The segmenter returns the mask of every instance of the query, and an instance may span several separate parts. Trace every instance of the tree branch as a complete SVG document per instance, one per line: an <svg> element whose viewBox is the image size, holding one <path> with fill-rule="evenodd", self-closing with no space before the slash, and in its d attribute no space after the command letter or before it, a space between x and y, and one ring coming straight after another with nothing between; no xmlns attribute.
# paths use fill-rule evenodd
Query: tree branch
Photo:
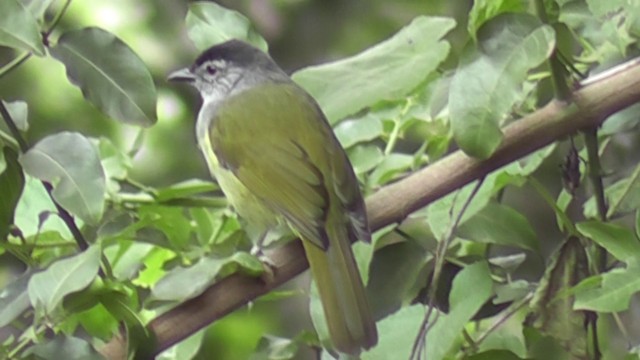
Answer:
<svg viewBox="0 0 640 360"><path fill-rule="evenodd" d="M585 86L573 93L571 102L555 101L504 128L504 141L491 158L482 161L471 158L458 151L400 181L384 187L367 199L367 206L371 229L375 230L389 224L403 220L406 216L453 191L501 167L576 131L600 125L611 114L640 101L640 60L622 65L617 71L609 72L604 76L588 79ZM272 290L304 271L308 265L300 241L294 241L266 254L275 264L273 281L267 284L260 279L241 274L234 274L213 285L202 294L181 304L152 320L148 327L156 335L157 343L156 352L160 352L227 314L241 307L251 300ZM101 353L109 359L124 359L126 355L126 345L123 337L116 337L101 349Z"/></svg>

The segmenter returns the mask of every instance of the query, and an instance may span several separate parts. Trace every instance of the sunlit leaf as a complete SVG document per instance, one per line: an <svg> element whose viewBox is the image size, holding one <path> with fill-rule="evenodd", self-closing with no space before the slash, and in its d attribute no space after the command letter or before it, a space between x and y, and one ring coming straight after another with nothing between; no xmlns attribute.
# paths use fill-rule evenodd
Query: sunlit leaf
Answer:
<svg viewBox="0 0 640 360"><path fill-rule="evenodd" d="M156 90L153 80L149 71L138 55L121 40L114 35L104 30L93 27L69 31L61 36L56 46L50 49L52 55L64 64L70 81L81 89L84 97L111 118L130 124L142 126L149 126L155 123L157 119L156 110Z"/></svg>
<svg viewBox="0 0 640 360"><path fill-rule="evenodd" d="M589 238L607 250L612 255L616 258L627 263L631 263L640 262L640 242L631 229L614 224L597 221L590 221L577 224L576 227L580 233Z"/></svg>
<svg viewBox="0 0 640 360"><path fill-rule="evenodd" d="M578 291L575 296L574 310L589 310L608 313L624 311L628 309L630 305L631 298L640 291L640 266L637 262L633 262L627 269L616 268L601 275L601 286L594 288L587 288L582 291Z"/></svg>
<svg viewBox="0 0 640 360"><path fill-rule="evenodd" d="M4 171L0 172L0 187L2 194L0 197L0 239L5 239L9 231L10 226L14 223L15 210L24 188L25 178L19 163L18 162L18 154L7 146L2 151L6 166Z"/></svg>
<svg viewBox="0 0 640 360"><path fill-rule="evenodd" d="M449 95L449 103L451 114L451 124L456 142L469 155L483 159L489 157L502 141L502 133L499 126L501 121L514 105L523 100L522 85L526 78L528 71L542 63L550 54L554 46L554 31L550 26L542 24L537 18L526 14L503 14L486 23L478 33L479 42L477 48L468 47L453 78Z"/></svg>
<svg viewBox="0 0 640 360"><path fill-rule="evenodd" d="M408 359L417 334L423 319L426 313L426 308L421 304L405 307L390 316L387 317L377 323L379 338L378 344L370 350L361 355L362 360L395 359Z"/></svg>
<svg viewBox="0 0 640 360"><path fill-rule="evenodd" d="M381 100L401 98L421 83L445 58L449 51L449 44L441 39L456 25L452 19L420 16L415 19L391 38L372 47L355 56L332 63L306 68L293 74L293 79L307 90L319 103L331 123L354 113Z"/></svg>
<svg viewBox="0 0 640 360"><path fill-rule="evenodd" d="M348 148L360 142L370 141L379 137L383 134L383 130L382 121L377 117L369 114L361 118L351 119L343 121L337 125L334 129L336 136L344 148Z"/></svg>
<svg viewBox="0 0 640 360"><path fill-rule="evenodd" d="M28 131L28 107L27 103L23 101L18 101L8 102L2 101L10 115L16 126L19 130L24 131ZM4 121L0 123L4 127Z"/></svg>
<svg viewBox="0 0 640 360"><path fill-rule="evenodd" d="M42 42L38 25L33 15L24 6L20 0L2 0L0 3L0 45L6 46L31 52L39 56L44 56L44 48Z"/></svg>
<svg viewBox="0 0 640 360"><path fill-rule="evenodd" d="M45 270L33 275L29 281L28 290L30 301L37 309L41 309L46 314L50 314L61 302L66 295L81 290L90 285L95 278L99 269L101 250L99 245L92 245L85 251L71 257L56 261Z"/></svg>
<svg viewBox="0 0 640 360"><path fill-rule="evenodd" d="M452 290L450 296L450 313L441 316L427 335L426 343L430 345L426 347L426 358L432 360L437 360L444 359L458 338L462 337L461 333L465 325L478 311L482 306L492 295L492 285L491 274L487 265L485 262L478 262L467 266L454 278Z"/></svg>
<svg viewBox="0 0 640 360"><path fill-rule="evenodd" d="M268 47L267 43L262 37L254 28L249 20L243 15L236 11L225 8L213 2L208 2L200 1L190 3L186 21L189 36L199 50L204 50L212 46L231 39L238 39L246 41L263 50L266 51Z"/></svg>
<svg viewBox="0 0 640 360"><path fill-rule="evenodd" d="M25 171L32 176L52 183L54 187L53 196L61 206L87 223L96 224L101 218L104 206L105 186L105 177L96 148L88 139L79 133L62 132L45 138L40 141L26 153L20 157L20 161Z"/></svg>
<svg viewBox="0 0 640 360"><path fill-rule="evenodd" d="M473 2L473 6L469 14L468 30L470 35L475 38L476 32L485 22L502 13L511 12L521 12L526 10L525 2L521 0L477 0Z"/></svg>

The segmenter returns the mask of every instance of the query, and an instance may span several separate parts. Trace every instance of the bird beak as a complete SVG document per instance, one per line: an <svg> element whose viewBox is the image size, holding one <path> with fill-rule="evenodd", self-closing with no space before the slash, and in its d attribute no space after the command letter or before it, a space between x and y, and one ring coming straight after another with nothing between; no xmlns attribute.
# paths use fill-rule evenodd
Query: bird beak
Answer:
<svg viewBox="0 0 640 360"><path fill-rule="evenodd" d="M167 79L170 81L183 82L191 83L195 81L196 78L189 68L184 68L179 70L175 71L170 74L169 75Z"/></svg>

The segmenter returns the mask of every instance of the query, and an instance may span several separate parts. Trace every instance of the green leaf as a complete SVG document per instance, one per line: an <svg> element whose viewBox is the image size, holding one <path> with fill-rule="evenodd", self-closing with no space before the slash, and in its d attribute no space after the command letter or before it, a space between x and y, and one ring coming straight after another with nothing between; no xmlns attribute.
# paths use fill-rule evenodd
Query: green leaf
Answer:
<svg viewBox="0 0 640 360"><path fill-rule="evenodd" d="M617 259L629 264L634 263L640 263L640 242L631 229L614 224L595 221L589 221L577 224L576 227L581 234L589 238L604 248Z"/></svg>
<svg viewBox="0 0 640 360"><path fill-rule="evenodd" d="M27 103L23 101L18 101L8 102L2 101L10 115L16 126L20 130L24 132L28 131L28 107ZM4 126L4 120L1 124Z"/></svg>
<svg viewBox="0 0 640 360"><path fill-rule="evenodd" d="M45 53L40 34L40 30L34 17L24 6L19 0L2 0L0 3L0 45L6 46L31 52L42 57Z"/></svg>
<svg viewBox="0 0 640 360"><path fill-rule="evenodd" d="M43 17L47 9L51 4L55 0L21 0L24 5L32 14L37 20Z"/></svg>
<svg viewBox="0 0 640 360"><path fill-rule="evenodd" d="M101 360L103 358L86 340L74 337L61 335L57 335L54 339L48 342L35 345L33 348L33 354L42 359L56 359L79 360Z"/></svg>
<svg viewBox="0 0 640 360"><path fill-rule="evenodd" d="M82 90L83 96L103 112L112 118L126 123L141 126L149 126L155 123L157 119L156 110L156 90L152 77L145 65L136 53L123 42L112 34L99 28L91 27L64 33L60 38L56 46L50 49L51 54L65 65L69 80Z"/></svg>
<svg viewBox="0 0 640 360"><path fill-rule="evenodd" d="M199 1L190 3L186 19L186 23L188 30L188 35L195 45L197 49L202 51L212 46L231 39L238 39L246 41L267 52L268 44L254 28L249 20L243 15L236 11L230 10L212 2Z"/></svg>
<svg viewBox="0 0 640 360"><path fill-rule="evenodd" d="M200 294L222 274L227 274L234 271L239 267L245 270L248 270L250 274L257 275L263 271L262 265L256 257L244 252L239 252L229 257L225 258L205 257L200 259L195 265L188 267L177 267L166 274L152 289L152 295L154 300L167 301L181 301L192 298Z"/></svg>
<svg viewBox="0 0 640 360"><path fill-rule="evenodd" d="M299 344L295 340L268 335L264 335L260 340L257 346L257 348L251 359L251 360L266 359L282 360L295 359L299 348Z"/></svg>
<svg viewBox="0 0 640 360"><path fill-rule="evenodd" d="M409 290L413 289L417 281L418 274L422 270L427 259L424 249L414 242L407 241L388 245L378 250L373 258L369 267L369 280L367 287L368 296L372 310L376 318L383 318L387 315L398 310L404 304L408 301L410 296L416 294L409 294Z"/></svg>
<svg viewBox="0 0 640 360"><path fill-rule="evenodd" d="M367 114L363 118L351 119L340 122L334 129L335 134L342 146L346 149L360 142L366 142L380 137L384 132L381 119L371 114Z"/></svg>
<svg viewBox="0 0 640 360"><path fill-rule="evenodd" d="M71 238L71 234L65 223L57 216L49 216L43 223L39 217L47 213L55 213L56 209L49 195L46 191L41 181L28 175L25 178L25 184L23 192L15 211L14 222L25 237L35 236L36 234L51 231L59 233L62 238Z"/></svg>
<svg viewBox="0 0 640 360"><path fill-rule="evenodd" d="M30 304L27 289L28 283L34 271L29 270L15 279L1 290L0 291L0 329L8 325L25 311L29 308Z"/></svg>
<svg viewBox="0 0 640 360"><path fill-rule="evenodd" d="M510 246L514 246L535 251L539 251L539 243L535 232L529 223L527 218L512 208L498 203L489 203L486 207L458 227L457 236L470 240L485 243L490 243Z"/></svg>
<svg viewBox="0 0 640 360"><path fill-rule="evenodd" d="M380 164L384 159L384 155L379 146L369 144L365 145L358 145L346 150L353 167L355 174L362 174L371 170Z"/></svg>
<svg viewBox="0 0 640 360"><path fill-rule="evenodd" d="M478 353L464 358L467 360L521 360L522 358L507 350L489 350L489 351Z"/></svg>
<svg viewBox="0 0 640 360"><path fill-rule="evenodd" d="M421 304L417 304L403 308L397 312L385 318L377 323L379 338L378 344L370 350L361 355L363 360L396 359L408 359L414 342L427 309Z"/></svg>
<svg viewBox="0 0 640 360"><path fill-rule="evenodd" d="M577 291L575 295L574 310L589 310L608 313L624 311L629 308L631 297L640 292L640 265L636 262L632 262L627 269L616 268L601 275L601 286L596 288L589 287L581 291Z"/></svg>
<svg viewBox="0 0 640 360"><path fill-rule="evenodd" d="M401 98L414 89L428 77L446 57L450 48L449 44L441 39L456 25L453 19L420 16L415 19L390 39L376 45L355 56L332 63L307 68L294 73L292 78L309 92L318 102L331 123L361 110L382 100Z"/></svg>
<svg viewBox="0 0 640 360"><path fill-rule="evenodd" d="M425 358L432 360L437 360L444 359L460 336L466 324L478 311L482 306L492 295L492 288L493 284L488 265L484 262L478 262L467 266L454 278L452 290L450 294L450 312L445 315L441 315L428 334L426 340L427 346Z"/></svg>
<svg viewBox="0 0 640 360"><path fill-rule="evenodd" d="M63 259L55 262L45 270L33 275L29 281L28 290L30 301L36 309L40 309L46 314L51 314L54 310L61 302L66 295L83 289L90 285L97 275L100 263L101 250L99 245L92 245L85 251L68 258Z"/></svg>
<svg viewBox="0 0 640 360"><path fill-rule="evenodd" d="M583 246L577 237L571 237L553 254L549 264L531 302L533 312L530 317L534 327L538 329L544 334L553 338L574 355L572 358L586 358L587 346L586 342L585 313L574 311L574 298L567 290L572 288L588 275L587 257Z"/></svg>
<svg viewBox="0 0 640 360"><path fill-rule="evenodd" d="M78 133L62 132L45 138L40 141L26 153L20 157L20 161L26 173L42 180L51 182L54 188L53 197L61 206L84 221L90 224L97 224L101 218L104 209L105 185L105 177L96 148L88 139Z"/></svg>
<svg viewBox="0 0 640 360"><path fill-rule="evenodd" d="M198 194L216 191L218 188L214 182L197 179L191 179L169 186L169 187L157 189L155 196L157 201L161 202L177 198L182 198Z"/></svg>
<svg viewBox="0 0 640 360"><path fill-rule="evenodd" d="M162 352L155 357L156 360L186 360L193 359L198 353L201 347L204 336L206 332L202 330L189 336L185 339Z"/></svg>
<svg viewBox="0 0 640 360"><path fill-rule="evenodd" d="M372 186L380 186L394 179L399 174L412 167L414 161L413 156L399 153L392 153L385 158L375 169L371 174L369 178L369 181Z"/></svg>
<svg viewBox="0 0 640 360"><path fill-rule="evenodd" d="M513 12L521 12L526 11L525 2L521 0L477 0L473 2L473 6L469 14L468 27L468 33L475 39L477 30L487 21L502 13Z"/></svg>
<svg viewBox="0 0 640 360"><path fill-rule="evenodd" d="M0 197L0 239L5 239L9 232L11 224L14 224L14 218L17 205L23 191L25 182L25 178L19 163L18 162L18 154L8 147L5 147L2 152L4 156L6 167L0 174L0 187L2 194Z"/></svg>
<svg viewBox="0 0 640 360"><path fill-rule="evenodd" d="M499 123L511 110L513 106L524 99L522 85L525 81L528 71L542 63L551 53L555 44L553 28L543 24L537 18L524 14L503 14L491 20L482 27L478 34L478 50L468 47L452 80L449 96L449 104L451 115L451 125L456 143L469 155L483 159L489 157L502 142L502 134Z"/></svg>

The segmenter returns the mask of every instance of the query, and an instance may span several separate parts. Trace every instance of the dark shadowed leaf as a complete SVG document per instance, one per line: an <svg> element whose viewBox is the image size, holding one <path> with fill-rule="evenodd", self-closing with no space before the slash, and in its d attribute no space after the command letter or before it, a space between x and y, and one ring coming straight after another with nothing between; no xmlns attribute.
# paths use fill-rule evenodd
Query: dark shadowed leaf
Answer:
<svg viewBox="0 0 640 360"><path fill-rule="evenodd" d="M41 39L39 27L34 17L24 5L18 0L2 0L0 3L0 45L27 51L32 52L39 56L44 56L44 48Z"/></svg>
<svg viewBox="0 0 640 360"><path fill-rule="evenodd" d="M34 346L33 353L40 358L45 359L56 359L79 360L100 360L104 358L85 340L70 336L58 335L51 341Z"/></svg>
<svg viewBox="0 0 640 360"><path fill-rule="evenodd" d="M145 65L136 53L123 42L114 35L102 29L91 27L64 33L60 38L56 46L50 49L52 55L66 66L68 79L81 89L84 97L111 118L130 124L142 126L149 126L155 123L157 119L156 110L156 89L151 76Z"/></svg>
<svg viewBox="0 0 640 360"><path fill-rule="evenodd" d="M331 123L382 100L400 98L416 88L445 58L449 51L449 44L441 38L455 26L455 21L448 18L425 17L418 17L391 38L352 57L332 63L307 68L293 74L293 79L307 90L319 103Z"/></svg>
<svg viewBox="0 0 640 360"><path fill-rule="evenodd" d="M32 271L28 271L21 275L12 282L5 286L0 292L0 328L5 327L24 312L30 305L27 289L28 283L33 273Z"/></svg>
<svg viewBox="0 0 640 360"><path fill-rule="evenodd" d="M577 359L587 358L587 334L585 326L585 313L574 310L574 297L567 290L576 285L588 275L588 267L586 253L583 246L577 237L571 237L553 254L549 264L531 302L532 312L531 319L535 328L539 329L541 333L554 338Z"/></svg>
<svg viewBox="0 0 640 360"><path fill-rule="evenodd" d="M9 231L10 226L14 223L15 210L24 188L25 178L19 163L18 162L18 154L7 146L2 150L6 166L4 171L0 172L0 191L2 195L0 195L0 239L5 239Z"/></svg>
<svg viewBox="0 0 640 360"><path fill-rule="evenodd" d="M521 214L512 208L498 203L489 203L486 207L463 223L458 229L457 236L474 241L518 247L535 251L539 250L539 244L536 234L526 218Z"/></svg>
<svg viewBox="0 0 640 360"><path fill-rule="evenodd" d="M189 36L199 50L204 50L212 46L231 39L238 39L246 41L263 50L266 51L268 47L267 43L262 37L254 28L251 23L245 16L234 10L230 10L212 2L199 1L190 3L186 21Z"/></svg>
<svg viewBox="0 0 640 360"><path fill-rule="evenodd" d="M513 106L524 99L522 87L529 70L539 65L550 55L555 43L553 29L533 16L524 14L504 14L492 19L481 28L478 34L478 49L469 46L452 81L449 96L449 103L451 114L451 124L456 142L467 154L480 158L488 158L502 141L502 133L499 126L505 115L511 111Z"/></svg>
<svg viewBox="0 0 640 360"><path fill-rule="evenodd" d="M104 206L105 188L105 177L96 148L89 140L79 133L62 132L45 138L20 157L20 161L26 173L39 179L51 182L54 187L53 196L61 206L87 223L96 224L101 218Z"/></svg>
<svg viewBox="0 0 640 360"><path fill-rule="evenodd" d="M33 306L46 314L50 314L61 302L66 295L81 290L90 285L96 276L99 268L101 252L100 246L94 244L85 251L68 258L63 259L55 262L45 270L32 276L28 286L29 297Z"/></svg>
<svg viewBox="0 0 640 360"><path fill-rule="evenodd" d="M40 19L45 13L47 8L52 4L54 0L21 0L25 6L33 15L36 19Z"/></svg>

